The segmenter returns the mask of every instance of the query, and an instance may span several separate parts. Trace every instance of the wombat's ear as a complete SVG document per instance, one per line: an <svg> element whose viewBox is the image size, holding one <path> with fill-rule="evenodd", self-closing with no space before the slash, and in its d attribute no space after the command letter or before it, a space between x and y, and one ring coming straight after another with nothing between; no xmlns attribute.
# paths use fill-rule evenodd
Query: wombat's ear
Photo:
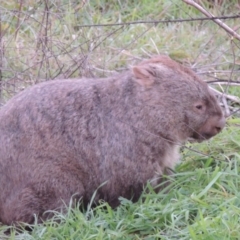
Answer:
<svg viewBox="0 0 240 240"><path fill-rule="evenodd" d="M154 75L150 66L148 65L137 65L139 66L134 66L132 69L133 73L135 77L135 79L133 79L141 85L146 87L150 86L154 83L154 79L153 77Z"/></svg>

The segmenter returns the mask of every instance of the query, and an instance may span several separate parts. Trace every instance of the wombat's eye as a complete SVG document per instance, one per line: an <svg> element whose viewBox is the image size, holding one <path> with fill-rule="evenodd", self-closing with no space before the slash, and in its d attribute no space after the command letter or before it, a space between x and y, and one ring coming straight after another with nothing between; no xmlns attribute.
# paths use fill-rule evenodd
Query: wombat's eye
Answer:
<svg viewBox="0 0 240 240"><path fill-rule="evenodd" d="M206 103L203 101L198 101L196 102L195 102L193 106L197 112L202 114L202 113L206 111Z"/></svg>
<svg viewBox="0 0 240 240"><path fill-rule="evenodd" d="M200 110L204 107L201 105L197 105L196 108Z"/></svg>

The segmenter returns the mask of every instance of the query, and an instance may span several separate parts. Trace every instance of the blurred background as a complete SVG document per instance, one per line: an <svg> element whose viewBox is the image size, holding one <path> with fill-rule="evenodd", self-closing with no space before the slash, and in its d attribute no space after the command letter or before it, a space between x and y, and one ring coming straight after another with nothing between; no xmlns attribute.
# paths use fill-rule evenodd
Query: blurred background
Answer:
<svg viewBox="0 0 240 240"><path fill-rule="evenodd" d="M145 0L141 1L135 0L46 0L42 1L28 0L9 0L0 2L0 104L2 105L12 96L28 86L39 82L57 78L96 77L108 76L117 71L123 70L141 60L157 54L166 54L178 61L189 66L206 80L211 81L221 80L232 81L239 81L240 61L240 43L210 19L202 19L206 17L200 11L180 0ZM196 0L198 4L215 16L228 17L221 20L238 33L240 33L240 0ZM227 93L237 94L238 88L232 88L225 84L216 86Z"/></svg>

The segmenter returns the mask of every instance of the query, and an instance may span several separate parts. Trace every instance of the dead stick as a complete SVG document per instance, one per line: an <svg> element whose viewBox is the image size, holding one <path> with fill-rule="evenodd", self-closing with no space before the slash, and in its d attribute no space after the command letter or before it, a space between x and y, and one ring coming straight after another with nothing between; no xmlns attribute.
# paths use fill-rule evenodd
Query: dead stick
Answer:
<svg viewBox="0 0 240 240"><path fill-rule="evenodd" d="M234 30L229 27L224 23L221 20L217 19L211 19L216 23L222 28L235 38L239 40L240 42L240 35L237 34ZM194 7L200 11L205 15L208 17L214 17L214 15L205 10L205 9L198 4L192 0L181 0L184 2L187 4L188 4Z"/></svg>
<svg viewBox="0 0 240 240"><path fill-rule="evenodd" d="M236 96L231 95L223 93L211 87L209 88L218 95L222 96L223 95L228 99L236 103L240 104L240 99Z"/></svg>

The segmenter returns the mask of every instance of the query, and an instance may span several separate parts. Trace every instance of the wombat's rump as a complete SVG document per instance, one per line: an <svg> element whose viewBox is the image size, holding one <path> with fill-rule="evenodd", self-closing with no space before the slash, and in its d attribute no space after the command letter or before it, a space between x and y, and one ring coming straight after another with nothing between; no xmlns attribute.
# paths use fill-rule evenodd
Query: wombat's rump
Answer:
<svg viewBox="0 0 240 240"><path fill-rule="evenodd" d="M33 223L35 213L41 222L49 216L43 213L47 210L55 210L62 207L64 201L68 204L73 194L76 200L81 199L87 203L91 198L93 193L103 182L107 183L98 190L95 200L103 199L113 206L117 205L119 196L135 200L139 198L142 190L147 181L151 181L153 185L158 184L163 173L168 173L166 168L173 168L178 159L178 147L190 137L200 141L207 139L215 135L223 128L225 121L220 106L206 84L201 80L189 69L184 67L165 56L159 56L145 61L130 70L105 79L94 79L56 80L38 84L25 90L10 100L0 111L0 221L5 224L11 224L19 221Z"/></svg>

